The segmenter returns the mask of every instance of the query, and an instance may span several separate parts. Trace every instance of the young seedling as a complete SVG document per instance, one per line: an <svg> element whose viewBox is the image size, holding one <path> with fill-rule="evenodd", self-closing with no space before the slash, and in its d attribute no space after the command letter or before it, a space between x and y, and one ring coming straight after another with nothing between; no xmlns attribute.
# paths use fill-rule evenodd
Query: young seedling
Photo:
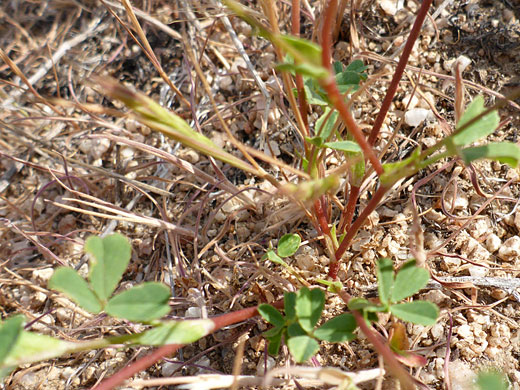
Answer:
<svg viewBox="0 0 520 390"><path fill-rule="evenodd" d="M345 313L335 317L316 328L322 313L325 301L325 293L320 289L309 289L304 287L296 293L284 293L284 304L285 316L273 307L266 304L260 305L258 309L263 318L275 327L264 333L269 342L268 352L277 356L281 343L284 339L291 354L296 361L300 363L306 361L318 351L319 347L318 340L332 342L344 342L354 339L354 332L358 325L353 314ZM378 263L377 272L379 297L380 303L374 303L364 298L352 298L348 303L348 308L353 311L360 311L365 322L378 322L377 312L389 312L394 316L404 321L427 326L435 324L439 311L435 304L425 301L416 301L401 303L401 301L412 296L426 286L430 276L428 271L415 265L415 260L411 260L403 265L397 274L394 273L392 260L382 258ZM404 354L399 341L400 333L392 340L395 352ZM329 288L335 290L337 286L329 281ZM413 360L413 356L407 360Z"/></svg>
<svg viewBox="0 0 520 390"><path fill-rule="evenodd" d="M315 328L321 317L325 301L325 295L322 289L309 289L304 287L297 293L284 293L284 301L285 317L272 306L265 304L259 306L258 310L264 319L273 325L273 328L263 334L269 341L268 350L270 354L277 355L283 338L296 362L301 363L306 361L319 350L319 340L333 342L343 342L351 340L356 336L352 333L356 327L356 322L351 314L345 313L326 322L318 328Z"/></svg>

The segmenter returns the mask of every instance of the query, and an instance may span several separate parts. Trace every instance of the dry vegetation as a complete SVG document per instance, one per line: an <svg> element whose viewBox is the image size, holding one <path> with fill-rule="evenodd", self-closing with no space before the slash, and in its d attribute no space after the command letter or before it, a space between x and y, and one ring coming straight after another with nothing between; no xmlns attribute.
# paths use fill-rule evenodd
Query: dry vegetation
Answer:
<svg viewBox="0 0 520 390"><path fill-rule="evenodd" d="M82 250L86 236L118 231L130 238L135 252L121 288L146 280L162 281L172 288L171 318L211 316L274 300L300 286L296 278L277 265L260 259L270 244L287 232L299 233L306 242L290 263L311 285L318 278L326 278L329 259L314 228L294 203L274 195L272 185L175 143L135 122L117 102L107 100L92 80L93 75L108 74L171 109L220 146L242 157L227 139L195 65L199 65L221 115L237 139L289 165L297 164L301 144L279 75L273 68L277 55L269 42L251 35L251 28L213 1L135 1L133 7L145 35L140 37L121 3L114 1L23 0L0 3L0 99L0 313L2 318L22 312L30 322L29 329L69 340L82 340L140 330L138 325L86 313L46 287L54 267L68 265L85 274L89 271ZM411 372L432 388L446 388L445 372L449 371L453 388L479 368L493 366L507 371L515 389L520 389L519 282L515 279L520 272L519 172L498 163L482 162L470 170L458 162L435 174L445 162L396 185L360 232L340 269L339 278L355 296L373 294L375 259L388 255L399 265L410 256L412 191L417 201L431 273L449 283L426 290L420 297L438 304L442 313L434 327L407 326L410 348L426 356L429 364ZM440 121L434 117L414 127L405 119L404 112L423 107L453 125L453 62L462 53L474 61L464 74L469 95L483 94L489 103L520 83L520 9L515 1L479 0L467 2L436 1L414 51L379 140L379 149L390 140L383 162L406 157L415 145L430 145L444 135ZM356 57L368 64L369 86L354 103L353 112L360 123L369 129L386 91L399 50L413 22L417 4L409 0L392 16L392 0L347 2L333 56L346 64ZM263 375L265 370L291 364L286 350L276 358L266 356L265 342L261 335L268 325L255 318L200 340L138 375L142 378L163 378L211 373L232 374L238 351L244 348L238 368L242 375ZM147 348L112 349L79 354L20 368L5 380L3 389L86 389L149 352ZM355 371L377 367L381 363L368 342L362 338L348 344L323 344L319 353L309 364ZM520 107L513 102L501 111L502 126L491 138L517 142ZM318 30L322 1L311 1L302 8L302 33L307 39ZM290 31L290 1L276 1L280 30ZM344 311L344 303L331 296L326 305L327 318ZM294 174L266 163L262 167L282 181ZM318 381L288 379L283 386L290 388L321 385ZM365 205L375 187L375 181L365 186L360 202ZM334 169L340 162L331 154L326 169ZM242 199L229 194L235 188L244 190ZM315 111L308 119L312 125L319 115ZM383 334L388 319L380 320Z"/></svg>

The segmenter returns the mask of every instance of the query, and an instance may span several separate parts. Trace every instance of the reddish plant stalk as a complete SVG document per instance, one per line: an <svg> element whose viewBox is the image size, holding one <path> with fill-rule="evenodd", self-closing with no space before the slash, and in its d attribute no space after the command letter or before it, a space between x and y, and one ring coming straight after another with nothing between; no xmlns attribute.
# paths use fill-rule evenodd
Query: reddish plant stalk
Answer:
<svg viewBox="0 0 520 390"><path fill-rule="evenodd" d="M330 229L328 224L328 220L324 208L323 210L323 205L321 201L321 199L318 199L314 201L314 207L318 222L323 234L329 236L330 236Z"/></svg>
<svg viewBox="0 0 520 390"><path fill-rule="evenodd" d="M370 135L368 141L371 146L374 145L380 131L381 127L388 112L392 101L409 59L410 54L417 39L429 9L433 0L423 0L419 9L414 23L403 50L385 97L382 103L381 108L376 118Z"/></svg>
<svg viewBox="0 0 520 390"><path fill-rule="evenodd" d="M376 209L384 195L390 188L381 185L367 205L359 216L354 222L347 232L347 233L335 253L335 261L330 264L328 276L332 279L336 279L339 268L339 265L343 255L350 246L353 239L370 214Z"/></svg>
<svg viewBox="0 0 520 390"><path fill-rule="evenodd" d="M368 143L366 138L354 119L338 90L332 70L331 58L332 36L332 31L335 19L337 4L337 0L329 0L325 8L323 24L321 38L322 36L322 66L329 70L329 77L320 81L321 86L325 89L327 95L331 102L338 111L348 130L361 148L366 158L370 161L379 177L383 172L383 168L372 146Z"/></svg>
<svg viewBox="0 0 520 390"><path fill-rule="evenodd" d="M414 390L416 387L413 379L402 366L395 357L393 353L383 340L381 336L372 330L367 324L362 314L358 311L351 311L360 329L372 344L378 353L383 359L386 364L389 371L393 375L400 381L401 388L405 390ZM341 298L347 305L351 298L349 294L341 290L339 294Z"/></svg>
<svg viewBox="0 0 520 390"><path fill-rule="evenodd" d="M342 234L341 233L350 228L352 222L356 207L358 198L360 193L360 187L351 185L348 194L348 201L346 206L343 212L340 227L338 233ZM345 188L345 193L347 193L347 188ZM345 183L345 187L349 186Z"/></svg>
<svg viewBox="0 0 520 390"><path fill-rule="evenodd" d="M148 355L127 366L109 378L103 381L90 390L110 390L122 384L123 382L137 373L146 369L161 359L174 353L184 344L169 344L160 347ZM235 312L222 314L211 319L215 325L212 333L226 326L238 323L258 315L258 307L251 307ZM279 300L271 304L277 308L283 308L283 300Z"/></svg>

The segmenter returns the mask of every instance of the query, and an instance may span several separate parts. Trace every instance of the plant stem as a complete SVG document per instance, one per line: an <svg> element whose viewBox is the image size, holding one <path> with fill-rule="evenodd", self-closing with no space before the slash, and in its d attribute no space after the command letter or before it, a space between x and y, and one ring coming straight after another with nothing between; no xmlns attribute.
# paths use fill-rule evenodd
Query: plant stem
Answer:
<svg viewBox="0 0 520 390"><path fill-rule="evenodd" d="M308 108L305 95L303 78L301 74L296 74L295 79L298 96L299 109L301 117L305 126L306 136L309 136L309 130L307 112L308 114ZM291 17L291 33L295 36L300 37L300 0L292 0Z"/></svg>
<svg viewBox="0 0 520 390"><path fill-rule="evenodd" d="M161 359L176 352L183 344L169 344L160 347L148 355L125 367L109 378L103 381L90 390L110 390L121 384L127 379L131 377L137 373L146 369ZM226 326L240 322L258 315L258 307L252 307L230 313L226 313L216 317L212 318L213 322L215 326L212 332L214 332ZM271 304L277 308L283 308L283 300L279 300Z"/></svg>
<svg viewBox="0 0 520 390"><path fill-rule="evenodd" d="M338 111L348 130L354 138L363 151L365 157L370 161L379 177L383 172L383 168L373 148L367 141L363 133L355 121L351 113L338 90L332 70L331 58L332 36L332 30L334 23L337 5L337 0L329 0L325 8L323 25L322 30L322 66L330 71L327 78L320 80L320 84L325 90L331 102Z"/></svg>
<svg viewBox="0 0 520 390"><path fill-rule="evenodd" d="M376 118L370 135L368 141L370 145L374 145L380 131L381 127L388 112L392 101L409 59L411 52L420 32L422 26L432 2L432 0L423 0L418 12L414 23L403 50L392 79L384 99L380 110Z"/></svg>
<svg viewBox="0 0 520 390"><path fill-rule="evenodd" d="M332 279L336 279L339 268L339 265L343 255L350 246L353 239L370 214L376 209L384 195L392 186L385 186L381 185L362 212L349 229L346 235L342 241L335 254L335 261L330 264L328 276Z"/></svg>
<svg viewBox="0 0 520 390"><path fill-rule="evenodd" d="M350 190L348 193L348 201L346 206L342 215L342 220L339 229L339 234L342 234L345 230L350 228L352 222L356 207L358 198L360 193L360 187L358 186L351 185ZM346 182L345 186L346 188L348 184ZM345 189L345 193L348 191Z"/></svg>

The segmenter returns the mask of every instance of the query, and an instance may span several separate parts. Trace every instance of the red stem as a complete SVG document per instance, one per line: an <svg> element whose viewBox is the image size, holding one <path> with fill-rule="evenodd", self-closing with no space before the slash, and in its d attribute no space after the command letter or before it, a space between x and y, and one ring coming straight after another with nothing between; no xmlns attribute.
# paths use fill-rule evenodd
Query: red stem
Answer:
<svg viewBox="0 0 520 390"><path fill-rule="evenodd" d="M344 232L345 230L350 228L352 222L356 207L358 198L360 193L360 186L351 186L349 193L348 201L342 216L342 220L339 231L340 234ZM349 184L345 184L346 187Z"/></svg>
<svg viewBox="0 0 520 390"><path fill-rule="evenodd" d="M365 157L370 161L376 172L379 176L383 173L383 168L373 148L367 141L363 133L357 124L340 94L336 84L335 79L332 75L331 53L332 41L332 30L334 23L337 4L337 0L329 0L325 9L322 31L322 66L329 70L329 76L325 79L321 80L320 84L325 90L331 102L338 111L344 122L348 130L354 138L363 151Z"/></svg>
<svg viewBox="0 0 520 390"><path fill-rule="evenodd" d="M388 190L389 188L381 185L367 205L359 216L354 222L348 231L337 250L335 254L335 259L336 261L330 264L328 277L332 279L336 279L339 268L339 263L347 249L349 248L352 240L355 236L370 214L376 209L384 195Z"/></svg>
<svg viewBox="0 0 520 390"><path fill-rule="evenodd" d="M382 356L390 372L399 380L402 387L401 388L405 390L414 390L416 387L414 383L414 379L411 377L397 360L390 349L382 339L382 337L370 328L367 324L362 314L358 311L351 311L360 329L372 344L377 352ZM347 305L351 298L349 294L344 291L340 291L339 295Z"/></svg>
<svg viewBox="0 0 520 390"><path fill-rule="evenodd" d="M109 378L103 381L90 390L110 390L121 384L127 379L131 377L137 373L146 369L161 359L174 353L184 344L169 344L160 347L148 355L127 366ZM240 322L258 315L258 307L252 307L229 313L227 313L211 318L215 326L212 333L226 326ZM283 300L279 300L271 304L277 308L283 308Z"/></svg>
<svg viewBox="0 0 520 390"><path fill-rule="evenodd" d="M368 141L371 146L374 145L380 131L381 127L388 112L392 101L407 64L415 42L418 37L424 21L433 0L423 0L420 7L413 25L398 63L394 74L384 99L380 110L376 118L370 135Z"/></svg>
<svg viewBox="0 0 520 390"><path fill-rule="evenodd" d="M330 238L330 229L328 223L328 221L323 208L323 203L322 205L321 199L318 199L314 201L314 206L316 215L321 229L323 234L329 236Z"/></svg>

